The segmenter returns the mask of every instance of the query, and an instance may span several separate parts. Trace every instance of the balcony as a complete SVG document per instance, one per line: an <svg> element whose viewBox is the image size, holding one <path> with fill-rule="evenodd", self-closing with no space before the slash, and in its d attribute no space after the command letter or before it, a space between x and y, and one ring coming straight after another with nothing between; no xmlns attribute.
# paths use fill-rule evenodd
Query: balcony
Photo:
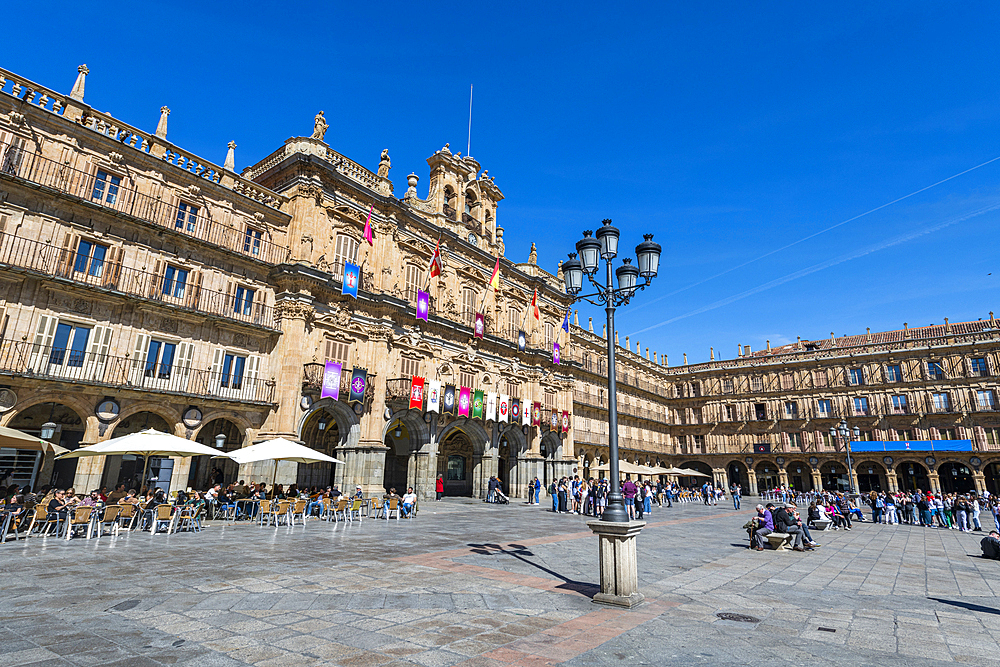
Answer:
<svg viewBox="0 0 1000 667"><path fill-rule="evenodd" d="M236 299L233 295L203 288L195 284L178 284L175 280L165 286L163 276L122 266L120 261L93 260L72 250L62 249L30 239L0 233L0 267L23 270L42 276L66 280L73 284L108 292L155 302L171 307L212 316L216 316L265 329L276 330L273 307L244 298Z"/></svg>
<svg viewBox="0 0 1000 667"><path fill-rule="evenodd" d="M274 381L183 367L179 364L166 365L146 362L145 360L37 345L24 341L0 340L0 376L4 375L163 394L169 394L264 405L273 404Z"/></svg>
<svg viewBox="0 0 1000 667"><path fill-rule="evenodd" d="M409 401L411 384L412 384L411 378L394 378L386 380L386 394L385 398L387 403L397 401Z"/></svg>
<svg viewBox="0 0 1000 667"><path fill-rule="evenodd" d="M74 169L38 154L9 144L0 144L0 171L4 176L22 180L48 188L108 211L120 214L154 226L166 229L249 259L274 264L286 261L288 249L263 238L261 232L244 226L233 227L208 219L199 209L194 219L182 218L175 202L141 193L136 189L104 180L98 180L94 174Z"/></svg>
<svg viewBox="0 0 1000 667"><path fill-rule="evenodd" d="M457 221L456 210L452 207L446 204L445 204L443 208L443 212L445 217L450 220Z"/></svg>

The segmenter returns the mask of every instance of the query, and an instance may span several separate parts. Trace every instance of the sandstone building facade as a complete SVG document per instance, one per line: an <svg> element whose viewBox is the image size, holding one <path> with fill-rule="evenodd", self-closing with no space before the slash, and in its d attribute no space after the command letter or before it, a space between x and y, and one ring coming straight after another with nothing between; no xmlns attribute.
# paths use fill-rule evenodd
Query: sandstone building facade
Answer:
<svg viewBox="0 0 1000 667"><path fill-rule="evenodd" d="M546 482L563 474L586 474L607 456L605 339L589 325L560 328L570 303L560 276L538 267L533 246L525 262L509 260L498 218L504 194L476 160L443 147L428 158L426 198L418 195L421 177L411 172L402 197L393 192L387 150L374 172L327 146L322 113L309 136L293 137L265 158L237 174L233 141L221 167L168 141L169 108L162 107L156 131L149 133L92 108L84 100L88 70L81 65L69 96L0 69L0 424L36 433L46 421L58 425L54 442L71 449L152 426L228 451L272 436L290 437L345 461L336 465L257 464L240 470L225 459L153 459L151 468L158 484L169 489L206 485L211 467L221 466L227 479L277 479L282 483L360 485L370 492L411 485L428 498L440 473L450 494L482 496L489 476L498 475L517 497L535 475ZM619 345L620 442L624 456L634 461L698 468L722 484L738 481L748 490L785 483L805 488L844 486L846 479L844 444L830 438L829 427L844 418L870 441L972 440L974 452L855 457L855 476L859 488L996 488L1000 427L994 394L1000 339L991 320L795 344L703 364L670 366L658 354ZM544 423L526 426L408 409L413 376L510 396L541 408ZM56 461L52 456L1 450L0 468L14 470L16 481L92 487L135 482L143 464L130 456ZM325 362L341 363L345 372L339 398L322 397ZM360 403L347 400L352 369L365 369L368 385ZM342 294L346 263L361 267L357 298ZM426 322L415 311L418 290L431 295ZM432 278L427 268L439 243L444 271ZM501 265L499 290L487 286L497 257ZM485 314L485 337L473 336L476 312ZM571 413L568 433L547 417ZM537 293L540 315L536 322L528 304ZM562 364L553 361L553 344L561 345ZM370 219L373 244L363 238Z"/></svg>

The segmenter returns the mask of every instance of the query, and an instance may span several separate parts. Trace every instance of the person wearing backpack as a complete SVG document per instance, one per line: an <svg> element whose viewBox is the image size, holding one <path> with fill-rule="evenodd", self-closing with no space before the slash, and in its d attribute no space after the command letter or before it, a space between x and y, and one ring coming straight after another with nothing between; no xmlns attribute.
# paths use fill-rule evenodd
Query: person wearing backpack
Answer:
<svg viewBox="0 0 1000 667"><path fill-rule="evenodd" d="M555 482L551 482L547 489L547 492L550 496L552 500L552 510L554 513L558 513L558 497Z"/></svg>

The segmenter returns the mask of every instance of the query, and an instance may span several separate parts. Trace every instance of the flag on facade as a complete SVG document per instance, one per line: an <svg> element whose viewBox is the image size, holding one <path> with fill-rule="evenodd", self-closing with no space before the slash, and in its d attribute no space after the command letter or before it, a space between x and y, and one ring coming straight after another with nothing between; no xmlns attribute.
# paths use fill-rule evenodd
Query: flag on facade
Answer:
<svg viewBox="0 0 1000 667"><path fill-rule="evenodd" d="M475 314L474 333L474 337L481 338L481 340L484 336L485 330L485 324L484 315L478 312Z"/></svg>
<svg viewBox="0 0 1000 667"><path fill-rule="evenodd" d="M472 417L478 419L484 419L484 392L481 390L475 390L473 397L473 401Z"/></svg>
<svg viewBox="0 0 1000 667"><path fill-rule="evenodd" d="M466 387L461 387L459 392L458 403L458 415L460 416L469 417L471 405L471 390Z"/></svg>
<svg viewBox="0 0 1000 667"><path fill-rule="evenodd" d="M429 274L431 278L435 277L441 274L443 267L440 250L440 238L439 238L429 265Z"/></svg>
<svg viewBox="0 0 1000 667"><path fill-rule="evenodd" d="M442 397L443 408L442 411L443 414L455 414L456 400L456 386L449 384L445 388Z"/></svg>
<svg viewBox="0 0 1000 667"><path fill-rule="evenodd" d="M533 309L533 315L536 320L540 320L540 313L537 300L537 288L535 288L531 304Z"/></svg>
<svg viewBox="0 0 1000 667"><path fill-rule="evenodd" d="M533 402L532 407L532 412L531 417L532 425L541 425L542 420L541 411L541 406L539 402Z"/></svg>
<svg viewBox="0 0 1000 667"><path fill-rule="evenodd" d="M321 394L321 398L331 397L334 401L339 400L339 395L342 372L342 364L331 361L326 361L325 366L322 383Z"/></svg>
<svg viewBox="0 0 1000 667"><path fill-rule="evenodd" d="M510 413L511 423L515 424L519 424L521 420L521 405L520 400L515 398L511 400L510 407Z"/></svg>
<svg viewBox="0 0 1000 667"><path fill-rule="evenodd" d="M561 364L561 355L560 344L553 342L553 363L557 365Z"/></svg>
<svg viewBox="0 0 1000 667"><path fill-rule="evenodd" d="M522 425L526 426L531 425L532 421L532 407L530 402L525 401L521 403Z"/></svg>
<svg viewBox="0 0 1000 667"><path fill-rule="evenodd" d="M518 334L518 352L524 352L526 345L526 335L524 331L520 330Z"/></svg>
<svg viewBox="0 0 1000 667"><path fill-rule="evenodd" d="M484 420L489 421L497 421L497 417L496 413L497 409L497 394L493 392L489 392L486 397Z"/></svg>
<svg viewBox="0 0 1000 667"><path fill-rule="evenodd" d="M508 423L510 415L510 399L509 395L500 395L497 407L498 415L498 421L502 423Z"/></svg>
<svg viewBox="0 0 1000 667"><path fill-rule="evenodd" d="M370 210L366 222L364 232L364 239L368 242L370 246L373 246L373 230L371 224L371 220L373 209L371 205Z"/></svg>
<svg viewBox="0 0 1000 667"><path fill-rule="evenodd" d="M562 432L566 434L569 430L569 413L566 411L562 411Z"/></svg>
<svg viewBox="0 0 1000 667"><path fill-rule="evenodd" d="M424 391L425 379L421 377L413 377L411 380L410 397L409 408L420 410L423 406Z"/></svg>
<svg viewBox="0 0 1000 667"><path fill-rule="evenodd" d="M358 266L352 263L346 262L344 268L344 273L342 285L342 294L351 296L357 298L360 275L360 270Z"/></svg>
<svg viewBox="0 0 1000 667"><path fill-rule="evenodd" d="M570 309L568 306L564 317L564 321L561 328L568 333L569 331L569 321Z"/></svg>
<svg viewBox="0 0 1000 667"><path fill-rule="evenodd" d="M555 432L558 432L560 420L558 411L552 410L550 417L550 429Z"/></svg>
<svg viewBox="0 0 1000 667"><path fill-rule="evenodd" d="M494 291L499 291L500 287L500 262L499 257L497 257L495 266L489 283L490 287L492 287Z"/></svg>
<svg viewBox="0 0 1000 667"><path fill-rule="evenodd" d="M363 402L366 388L367 388L367 370L362 368L353 368L350 389L349 403L359 403Z"/></svg>
<svg viewBox="0 0 1000 667"><path fill-rule="evenodd" d="M428 322L429 308L429 294L430 293L418 290L417 294L416 315L417 319L421 319Z"/></svg>
<svg viewBox="0 0 1000 667"><path fill-rule="evenodd" d="M440 408L442 388L442 382L435 380L429 380L427 383L426 393L427 397L427 411L429 412L440 413Z"/></svg>

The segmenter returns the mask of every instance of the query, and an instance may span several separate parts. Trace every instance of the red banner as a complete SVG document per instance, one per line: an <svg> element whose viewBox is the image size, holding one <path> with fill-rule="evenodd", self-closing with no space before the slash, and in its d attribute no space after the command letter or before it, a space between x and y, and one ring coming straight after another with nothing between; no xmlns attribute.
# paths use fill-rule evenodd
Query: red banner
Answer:
<svg viewBox="0 0 1000 667"><path fill-rule="evenodd" d="M420 377L413 377L411 381L410 396L409 409L422 409L423 405L425 378Z"/></svg>
<svg viewBox="0 0 1000 667"><path fill-rule="evenodd" d="M562 432L567 433L569 429L569 413L566 411L562 411Z"/></svg>
<svg viewBox="0 0 1000 667"><path fill-rule="evenodd" d="M540 402L533 402L532 405L532 414L531 412L532 425L541 425L542 418L541 413L541 406Z"/></svg>

